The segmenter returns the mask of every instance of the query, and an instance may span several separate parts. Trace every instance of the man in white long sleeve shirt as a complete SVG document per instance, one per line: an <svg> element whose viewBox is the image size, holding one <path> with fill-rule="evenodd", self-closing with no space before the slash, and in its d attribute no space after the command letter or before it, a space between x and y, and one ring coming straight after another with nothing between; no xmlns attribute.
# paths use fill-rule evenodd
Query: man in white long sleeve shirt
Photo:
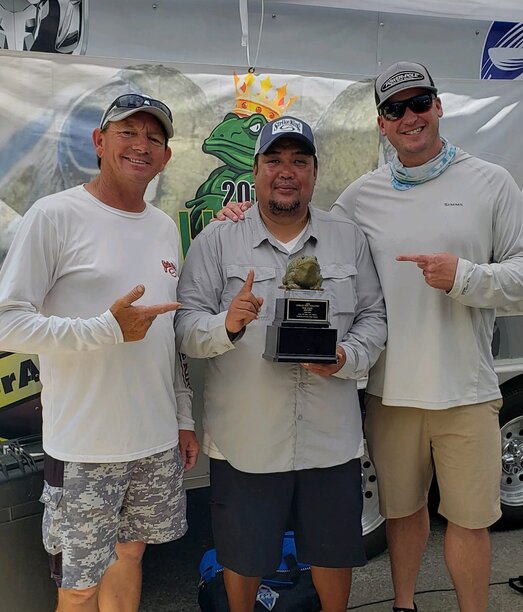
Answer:
<svg viewBox="0 0 523 612"><path fill-rule="evenodd" d="M179 235L175 224L166 214L143 201L147 185L171 158L168 140L173 134L171 110L160 101L137 94L121 95L110 105L92 136L101 171L90 183L39 199L25 215L0 274L0 346L3 350L38 353L41 367L45 468L43 537L59 592L58 612L113 610L117 601L127 610L138 610L141 590L141 560L146 544L163 542L181 537L186 529L182 472L195 464L198 449L191 412L191 392L184 369L183 356L176 352L173 325L178 280Z"/></svg>
<svg viewBox="0 0 523 612"><path fill-rule="evenodd" d="M501 460L498 414L502 402L490 348L496 307L514 304L523 300L523 201L516 183L503 168L477 159L450 144L439 136L439 119L444 112L433 81L424 65L400 61L383 72L374 83L380 130L396 148L397 155L392 161L352 183L333 206L333 212L355 221L367 236L387 304L388 342L368 380L366 435L378 476L381 512L387 519L387 531L395 595L394 610L415 610L414 594L417 575L429 532L427 495L434 468L437 474L441 499L439 511L448 521L444 556L455 586L461 612L484 612L487 608L490 567L490 546L487 528L500 517L499 491Z"/></svg>

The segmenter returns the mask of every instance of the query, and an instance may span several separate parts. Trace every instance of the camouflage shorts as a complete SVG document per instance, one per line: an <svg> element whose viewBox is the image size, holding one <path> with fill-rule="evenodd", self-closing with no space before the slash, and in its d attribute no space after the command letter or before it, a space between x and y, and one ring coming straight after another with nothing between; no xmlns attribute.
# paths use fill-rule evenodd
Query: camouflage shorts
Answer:
<svg viewBox="0 0 523 612"><path fill-rule="evenodd" d="M187 530L185 492L182 485L183 467L178 447L135 461L112 463L87 463L63 462L46 456L44 489L40 500L45 504L43 523L43 541L50 558L52 576L60 588L83 589L97 585L107 568L116 560L115 543L133 542L160 543L180 538Z"/></svg>

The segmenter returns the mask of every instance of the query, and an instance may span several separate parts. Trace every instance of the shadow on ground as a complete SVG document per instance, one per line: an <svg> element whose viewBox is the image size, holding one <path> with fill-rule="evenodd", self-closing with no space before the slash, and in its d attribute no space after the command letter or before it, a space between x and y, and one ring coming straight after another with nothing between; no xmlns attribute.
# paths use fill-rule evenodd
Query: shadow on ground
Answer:
<svg viewBox="0 0 523 612"><path fill-rule="evenodd" d="M199 577L198 565L203 553L213 546L208 502L209 488L205 488L188 491L188 514L189 530L185 536L176 542L149 547L144 558L144 573L142 603L139 612L198 612L200 609L197 603L197 588Z"/></svg>

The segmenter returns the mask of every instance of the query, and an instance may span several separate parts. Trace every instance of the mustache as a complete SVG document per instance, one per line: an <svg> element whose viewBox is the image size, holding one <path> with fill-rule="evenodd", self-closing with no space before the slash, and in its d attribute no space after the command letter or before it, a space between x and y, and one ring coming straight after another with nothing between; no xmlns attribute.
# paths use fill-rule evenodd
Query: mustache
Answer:
<svg viewBox="0 0 523 612"><path fill-rule="evenodd" d="M275 181L274 186L274 188L287 187L291 187L295 189L298 189L298 185L295 181L288 179L290 180L283 180Z"/></svg>

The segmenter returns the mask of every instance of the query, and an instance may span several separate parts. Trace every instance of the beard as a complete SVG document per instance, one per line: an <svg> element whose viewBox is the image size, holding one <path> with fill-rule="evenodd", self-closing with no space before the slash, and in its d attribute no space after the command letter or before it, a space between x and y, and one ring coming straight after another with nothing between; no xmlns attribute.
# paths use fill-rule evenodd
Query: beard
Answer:
<svg viewBox="0 0 523 612"><path fill-rule="evenodd" d="M289 203L285 203L275 200L269 200L268 205L269 210L272 214L277 215L292 215L297 213L300 209L301 205L299 200L296 200Z"/></svg>

